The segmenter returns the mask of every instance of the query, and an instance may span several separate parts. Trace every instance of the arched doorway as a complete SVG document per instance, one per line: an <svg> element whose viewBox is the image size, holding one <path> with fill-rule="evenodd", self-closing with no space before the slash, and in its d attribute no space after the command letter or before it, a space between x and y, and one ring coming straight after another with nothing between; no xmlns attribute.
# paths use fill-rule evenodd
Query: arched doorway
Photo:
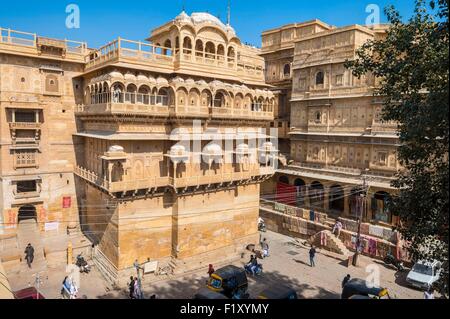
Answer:
<svg viewBox="0 0 450 319"><path fill-rule="evenodd" d="M323 209L324 205L324 187L320 182L316 181L311 184L310 189L309 195L310 201L312 207L319 208Z"/></svg>
<svg viewBox="0 0 450 319"><path fill-rule="evenodd" d="M20 224L21 222L35 220L33 221L37 222L37 215L36 208L32 205L25 205L20 208L18 214L18 223Z"/></svg>
<svg viewBox="0 0 450 319"><path fill-rule="evenodd" d="M363 216L364 220L366 218L363 205L364 199L363 194L364 196L364 192L363 189L359 186L351 189L349 199L349 212L351 216L358 217Z"/></svg>
<svg viewBox="0 0 450 319"><path fill-rule="evenodd" d="M330 187L329 202L329 209L334 212L341 214L344 212L344 192L343 188L339 185L334 185Z"/></svg>
<svg viewBox="0 0 450 319"><path fill-rule="evenodd" d="M305 181L299 178L297 178L294 182L294 186L295 186L297 190L296 199L297 205L298 207L302 207L304 205L304 201L306 192L306 185Z"/></svg>
<svg viewBox="0 0 450 319"><path fill-rule="evenodd" d="M278 180L279 183L287 184L287 185L289 184L289 180L287 176L280 176Z"/></svg>
<svg viewBox="0 0 450 319"><path fill-rule="evenodd" d="M391 223L392 221L392 215L389 210L388 204L391 199L391 195L384 191L380 191L375 193L371 199L371 207L372 219L383 222L387 223Z"/></svg>

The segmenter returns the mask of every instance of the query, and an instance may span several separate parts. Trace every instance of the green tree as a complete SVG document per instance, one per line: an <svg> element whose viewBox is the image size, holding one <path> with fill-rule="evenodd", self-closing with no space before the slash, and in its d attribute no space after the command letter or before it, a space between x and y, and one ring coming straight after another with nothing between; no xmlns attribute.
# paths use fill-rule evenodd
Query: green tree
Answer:
<svg viewBox="0 0 450 319"><path fill-rule="evenodd" d="M444 296L448 296L448 283L449 187L448 175L449 171L448 154L449 138L448 105L449 91L448 83L449 71L448 65L449 59L448 0L416 0L414 16L404 23L399 13L392 5L384 10L390 25L385 38L368 41L357 52L354 60L346 62L346 66L358 77L370 72L380 80L375 93L384 99L383 121L396 121L399 125L399 137L401 145L398 150L398 156L403 168L392 185L400 190L390 205L392 213L400 217L401 222L398 228L406 241L410 242L409 252L414 260L429 260L436 259L443 262L443 272L437 288Z"/></svg>

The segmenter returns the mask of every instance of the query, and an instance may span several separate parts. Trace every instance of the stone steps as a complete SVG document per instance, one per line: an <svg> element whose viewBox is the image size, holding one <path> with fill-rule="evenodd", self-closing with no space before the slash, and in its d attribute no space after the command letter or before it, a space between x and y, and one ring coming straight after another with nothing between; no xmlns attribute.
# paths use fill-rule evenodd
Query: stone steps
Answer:
<svg viewBox="0 0 450 319"><path fill-rule="evenodd" d="M337 238L331 231L327 230L320 232L310 238L310 243L322 248L336 253L342 255L346 257L348 257L352 255L351 253L340 239ZM321 242L321 238L322 234L325 234L326 238L326 246L323 246Z"/></svg>

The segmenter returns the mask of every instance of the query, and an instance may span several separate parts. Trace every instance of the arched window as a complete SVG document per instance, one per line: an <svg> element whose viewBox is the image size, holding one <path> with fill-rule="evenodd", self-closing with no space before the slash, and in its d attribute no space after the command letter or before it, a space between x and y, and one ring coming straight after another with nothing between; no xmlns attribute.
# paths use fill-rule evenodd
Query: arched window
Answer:
<svg viewBox="0 0 450 319"><path fill-rule="evenodd" d="M215 54L216 52L214 43L210 42L207 42L205 46L205 49L206 57L211 59L215 59Z"/></svg>
<svg viewBox="0 0 450 319"><path fill-rule="evenodd" d="M291 74L291 68L290 64L285 64L284 67L284 75L285 77L289 77Z"/></svg>
<svg viewBox="0 0 450 319"><path fill-rule="evenodd" d="M214 102L214 107L225 107L225 97L223 93L219 92L218 92L215 97Z"/></svg>
<svg viewBox="0 0 450 319"><path fill-rule="evenodd" d="M320 111L318 111L314 113L314 121L317 123L321 123L322 117L322 115Z"/></svg>
<svg viewBox="0 0 450 319"><path fill-rule="evenodd" d="M191 54L192 52L192 41L189 37L185 37L183 43L183 50L184 48L183 52L186 54Z"/></svg>
<svg viewBox="0 0 450 319"><path fill-rule="evenodd" d="M223 60L225 59L224 55L225 57L225 49L223 45L221 44L219 44L217 50L217 55L219 60Z"/></svg>
<svg viewBox="0 0 450 319"><path fill-rule="evenodd" d="M233 62L235 61L235 57L236 55L234 47L233 48L232 46L228 48L228 60L229 62Z"/></svg>
<svg viewBox="0 0 450 319"><path fill-rule="evenodd" d="M172 54L172 44L170 40L168 38L164 44L163 54L169 56L173 55Z"/></svg>
<svg viewBox="0 0 450 319"><path fill-rule="evenodd" d="M204 51L203 53L204 49L203 42L201 40L197 40L196 43L195 52L196 50L196 56L201 57L203 57Z"/></svg>
<svg viewBox="0 0 450 319"><path fill-rule="evenodd" d="M319 71L316 75L316 85L323 85L324 83L324 73L321 71Z"/></svg>

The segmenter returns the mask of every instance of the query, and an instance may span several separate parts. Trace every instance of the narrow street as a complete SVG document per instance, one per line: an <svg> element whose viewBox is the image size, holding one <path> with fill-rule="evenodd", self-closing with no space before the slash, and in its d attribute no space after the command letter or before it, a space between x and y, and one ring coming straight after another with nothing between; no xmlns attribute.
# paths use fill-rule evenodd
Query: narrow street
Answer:
<svg viewBox="0 0 450 319"><path fill-rule="evenodd" d="M361 266L357 268L353 267L348 268L345 262L328 252L318 250L315 269L309 266L308 248L301 245L295 239L279 234L269 232L264 234L270 246L271 256L261 262L264 268L263 276L254 278L249 276L249 293L252 298L256 298L265 288L277 283L287 284L297 290L299 298L316 299L339 299L341 292L341 281L348 273L354 278L364 279L369 275L366 271L366 265L375 265L380 272L380 285L389 289L391 297L402 299L422 299L423 292L408 287L405 282L406 273L396 275L395 270L388 268L380 261L371 259L367 257L361 257ZM147 298L154 294L160 299L189 299L193 297L197 290L205 286L207 279L206 269L191 274L168 280L164 280L154 283L143 281L145 296ZM94 267L93 271L87 275L81 275L81 284L79 297L92 299L105 298L129 298L127 289L115 290L108 286ZM49 271L48 278L44 279L41 288L42 294L48 298L60 298L61 283L65 275L65 269L60 268ZM236 263L237 266L243 266L250 256L250 251L240 262ZM10 278L13 285L15 278Z"/></svg>

